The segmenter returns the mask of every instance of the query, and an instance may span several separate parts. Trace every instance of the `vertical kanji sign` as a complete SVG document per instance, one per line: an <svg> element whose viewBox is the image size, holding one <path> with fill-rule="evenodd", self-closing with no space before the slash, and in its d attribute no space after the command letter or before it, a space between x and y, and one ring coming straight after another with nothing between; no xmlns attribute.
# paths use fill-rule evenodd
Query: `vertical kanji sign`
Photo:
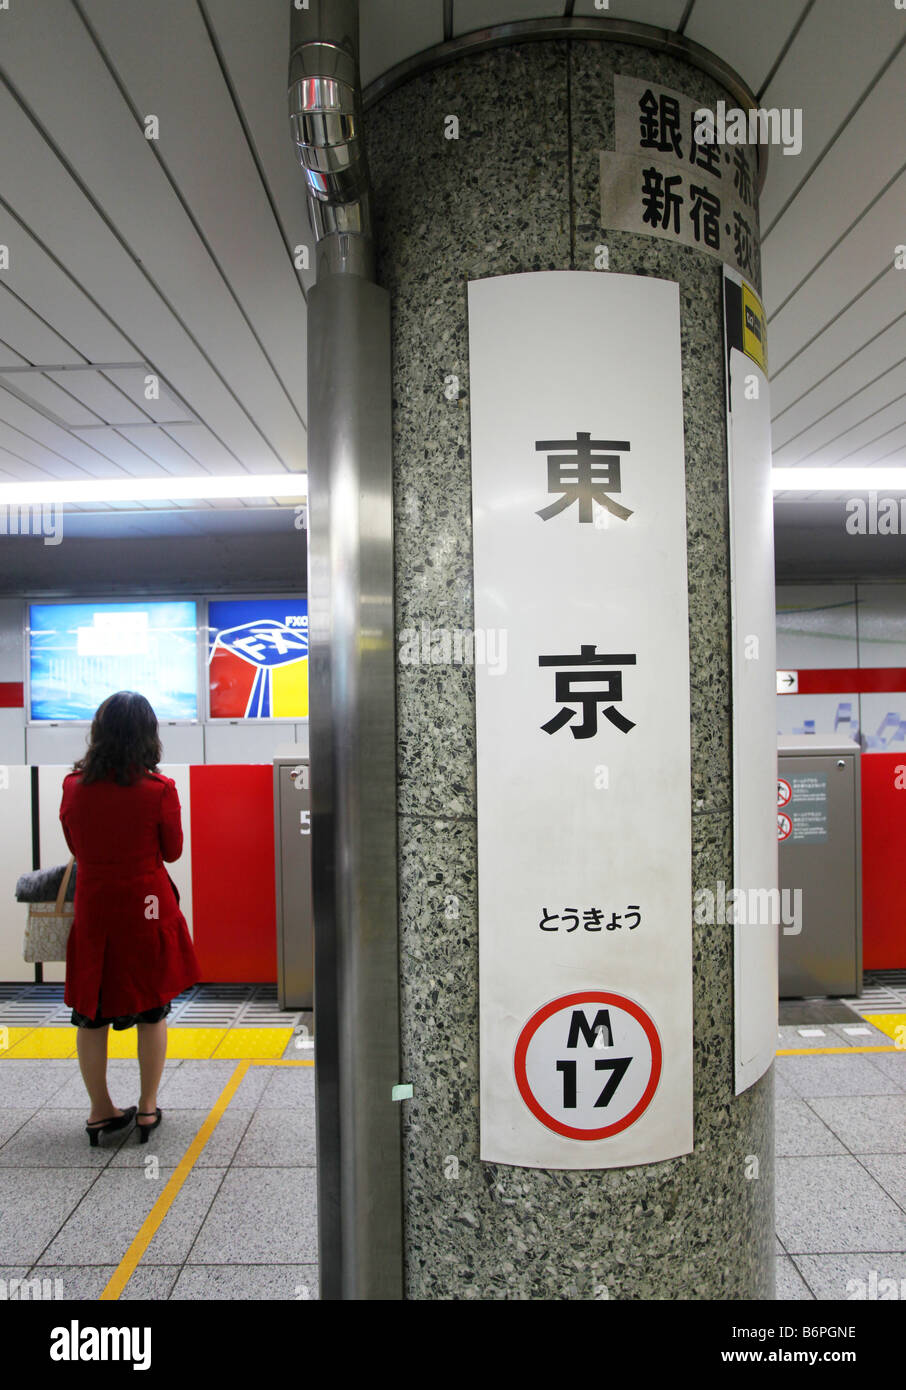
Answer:
<svg viewBox="0 0 906 1390"><path fill-rule="evenodd" d="M674 1157L692 1149L692 934L689 677L683 418L678 286L652 277L546 271L484 280L469 284L470 381L476 633L506 635L506 667L476 664L482 1159L545 1168L616 1168Z"/></svg>

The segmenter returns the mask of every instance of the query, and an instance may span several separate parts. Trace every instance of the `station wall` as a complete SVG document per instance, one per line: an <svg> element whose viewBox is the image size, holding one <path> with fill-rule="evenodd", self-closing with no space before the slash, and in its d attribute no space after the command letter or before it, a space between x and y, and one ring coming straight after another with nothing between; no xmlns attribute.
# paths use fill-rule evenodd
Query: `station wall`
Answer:
<svg viewBox="0 0 906 1390"><path fill-rule="evenodd" d="M777 591L777 669L797 673L798 694L777 694L778 734L840 733L852 737L862 748L863 957L865 969L906 968L906 882L900 868L906 843L906 583L779 584Z"/></svg>
<svg viewBox="0 0 906 1390"><path fill-rule="evenodd" d="M181 859L167 867L180 892L181 906L192 933L204 980L220 982L269 982L276 979L276 952L272 760L277 750L298 746L300 758L308 755L308 721L202 720L192 724L160 723L163 754L160 770L175 780L182 809L184 848ZM86 749L86 724L28 724L25 701L27 652L24 636L28 599L0 598L0 758L5 784L0 792L0 981L33 981L35 969L21 959L27 907L15 901L15 881L24 872L65 862L69 857L58 818L62 779ZM58 981L64 978L64 964L47 962L43 969L45 981Z"/></svg>

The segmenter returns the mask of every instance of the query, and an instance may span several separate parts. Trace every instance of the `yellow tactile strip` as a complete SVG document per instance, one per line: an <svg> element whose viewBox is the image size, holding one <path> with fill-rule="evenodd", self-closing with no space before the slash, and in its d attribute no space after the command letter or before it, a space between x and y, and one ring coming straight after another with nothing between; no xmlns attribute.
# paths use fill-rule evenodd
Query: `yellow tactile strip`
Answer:
<svg viewBox="0 0 906 1390"><path fill-rule="evenodd" d="M293 1035L292 1028L269 1027L259 1028L198 1028L175 1026L168 1029L168 1058L175 1060L207 1060L276 1059L281 1057ZM76 1028L53 1026L27 1028L0 1026L0 1057L20 1060L76 1058ZM137 1030L132 1028L118 1032L112 1029L108 1032L108 1056L115 1059L136 1058Z"/></svg>
<svg viewBox="0 0 906 1390"><path fill-rule="evenodd" d="M100 1302L118 1300L188 1176L208 1140L211 1136L250 1066L256 1065L294 1067L315 1065L311 1060L248 1058L239 1062L213 1107L143 1223L119 1265L99 1297Z"/></svg>
<svg viewBox="0 0 906 1390"><path fill-rule="evenodd" d="M899 1051L906 1049L906 1013L892 1013L890 1014L866 1014L862 1016L881 1031L892 1038L897 1042Z"/></svg>

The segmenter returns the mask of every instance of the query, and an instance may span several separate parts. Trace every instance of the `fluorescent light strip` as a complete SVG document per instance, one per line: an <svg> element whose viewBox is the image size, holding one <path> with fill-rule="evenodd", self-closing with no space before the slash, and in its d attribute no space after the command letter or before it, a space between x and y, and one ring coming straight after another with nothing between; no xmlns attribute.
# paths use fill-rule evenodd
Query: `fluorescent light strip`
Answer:
<svg viewBox="0 0 906 1390"><path fill-rule="evenodd" d="M878 490L895 491L906 491L906 468L827 467L823 468L776 468L772 470L772 491L827 492L846 492L861 493Z"/></svg>
<svg viewBox="0 0 906 1390"><path fill-rule="evenodd" d="M263 474L158 476L153 478L91 479L34 481L0 483L0 504L26 505L46 503L113 502L169 500L204 500L216 498L236 499L246 497L307 498L307 474ZM873 490L906 491L906 468L779 468L772 471L773 491L830 492L851 491L857 493Z"/></svg>
<svg viewBox="0 0 906 1390"><path fill-rule="evenodd" d="M31 481L0 483L0 504L23 505L57 503L150 501L157 500L203 500L215 498L272 497L307 498L307 473L243 474L225 476L205 474L140 478Z"/></svg>

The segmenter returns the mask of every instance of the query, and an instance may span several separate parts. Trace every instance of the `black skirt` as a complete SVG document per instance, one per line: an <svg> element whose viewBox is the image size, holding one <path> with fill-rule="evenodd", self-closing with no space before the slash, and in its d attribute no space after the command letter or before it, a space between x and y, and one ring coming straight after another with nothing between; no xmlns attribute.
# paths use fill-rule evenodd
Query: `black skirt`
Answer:
<svg viewBox="0 0 906 1390"><path fill-rule="evenodd" d="M171 1003L169 1002L162 1006L131 1015L108 1018L102 1018L98 1015L94 1019L90 1019L74 1010L70 1013L72 1025L79 1028L94 1029L110 1025L117 1031L122 1031L134 1026L139 1023L157 1023L167 1016L171 1011Z"/></svg>

